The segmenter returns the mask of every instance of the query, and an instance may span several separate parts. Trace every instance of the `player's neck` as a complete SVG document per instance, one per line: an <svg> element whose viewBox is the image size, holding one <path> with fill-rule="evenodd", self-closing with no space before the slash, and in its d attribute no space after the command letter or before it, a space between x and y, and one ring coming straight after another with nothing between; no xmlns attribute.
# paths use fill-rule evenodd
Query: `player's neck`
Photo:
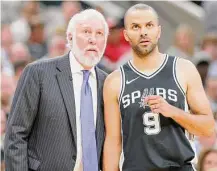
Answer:
<svg viewBox="0 0 217 171"><path fill-rule="evenodd" d="M149 71L157 69L162 63L165 58L163 54L159 52L157 46L151 53L143 57L139 57L134 51L133 53L133 61L132 59L133 64L138 70L142 72L145 71Z"/></svg>

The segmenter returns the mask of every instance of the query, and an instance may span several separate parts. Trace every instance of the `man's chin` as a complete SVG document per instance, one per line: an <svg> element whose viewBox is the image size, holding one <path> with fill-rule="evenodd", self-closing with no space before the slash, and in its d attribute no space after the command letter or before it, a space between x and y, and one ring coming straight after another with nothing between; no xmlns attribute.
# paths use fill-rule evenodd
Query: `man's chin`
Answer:
<svg viewBox="0 0 217 171"><path fill-rule="evenodd" d="M85 59L87 60L80 60L81 64L87 67L93 67L99 63L99 62L98 58L97 60L89 60Z"/></svg>

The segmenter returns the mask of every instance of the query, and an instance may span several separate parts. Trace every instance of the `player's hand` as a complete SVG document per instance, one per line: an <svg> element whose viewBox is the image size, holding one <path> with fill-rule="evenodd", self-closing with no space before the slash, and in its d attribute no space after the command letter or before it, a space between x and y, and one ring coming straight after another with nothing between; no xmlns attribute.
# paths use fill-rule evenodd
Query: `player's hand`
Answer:
<svg viewBox="0 0 217 171"><path fill-rule="evenodd" d="M168 117L173 117L174 113L174 106L170 105L163 97L156 95L150 95L145 98L145 102L148 104L151 109L153 113L161 113L163 116Z"/></svg>

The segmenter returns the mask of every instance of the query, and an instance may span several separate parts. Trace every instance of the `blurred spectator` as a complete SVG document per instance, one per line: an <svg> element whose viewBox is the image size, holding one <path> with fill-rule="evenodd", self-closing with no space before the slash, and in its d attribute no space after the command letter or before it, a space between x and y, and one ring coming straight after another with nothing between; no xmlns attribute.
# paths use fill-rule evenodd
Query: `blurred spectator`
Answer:
<svg viewBox="0 0 217 171"><path fill-rule="evenodd" d="M215 1L204 1L203 3L203 7L205 11L204 21L204 25L205 29L204 27L206 33L213 32L217 32L217 9L216 11L217 7L217 2Z"/></svg>
<svg viewBox="0 0 217 171"><path fill-rule="evenodd" d="M205 83L207 72L209 72L209 78L212 74L212 78L217 77L213 75L217 75L217 34L213 33L209 33L204 36L201 46L201 51L195 54L193 62L196 65L199 72L201 76L203 84L205 84Z"/></svg>
<svg viewBox="0 0 217 171"><path fill-rule="evenodd" d="M79 12L82 9L81 4L80 2L76 1L65 1L61 2L61 7L56 7L52 6L47 12L47 14L46 19L47 17L46 33L49 37L55 34L56 30L60 30L58 29L64 30L64 32L66 32L66 28L68 23L72 16Z"/></svg>
<svg viewBox="0 0 217 171"><path fill-rule="evenodd" d="M202 50L206 52L210 55L212 60L215 61L213 60L217 60L217 33L208 33L208 35L207 33L203 39L202 44Z"/></svg>
<svg viewBox="0 0 217 171"><path fill-rule="evenodd" d="M42 58L51 58L63 55L63 53L64 55L67 49L66 46L66 40L64 36L58 35L54 35L49 42L48 47L48 54L47 54Z"/></svg>
<svg viewBox="0 0 217 171"><path fill-rule="evenodd" d="M209 66L211 61L211 58L209 54L203 51L196 53L193 59L195 60L191 61L194 63L201 77L203 85L205 88L206 79L208 71Z"/></svg>
<svg viewBox="0 0 217 171"><path fill-rule="evenodd" d="M14 77L15 83L15 88L23 71L26 66L29 62L30 61L22 60L20 61L18 61L14 63L14 67L15 73Z"/></svg>
<svg viewBox="0 0 217 171"><path fill-rule="evenodd" d="M12 52L10 57L10 61L12 62L14 70L14 84L16 88L16 85L19 79L22 72L22 71L28 63L32 62L32 57L31 57L28 49L26 45L22 43L15 43L12 47Z"/></svg>
<svg viewBox="0 0 217 171"><path fill-rule="evenodd" d="M175 33L174 41L174 45L170 47L167 51L168 54L180 57L185 58L192 61L195 51L195 41L194 43L195 36L192 29L189 25L183 24L177 28L177 29Z"/></svg>
<svg viewBox="0 0 217 171"><path fill-rule="evenodd" d="M13 93L14 95L15 87L15 82L13 77L11 76L9 76L5 73L1 73L1 108L6 114L6 116L9 112L12 99Z"/></svg>
<svg viewBox="0 0 217 171"><path fill-rule="evenodd" d="M198 167L197 166L198 171L216 171L217 169L217 149L209 149L205 151L200 154L199 158Z"/></svg>
<svg viewBox="0 0 217 171"><path fill-rule="evenodd" d="M110 33L108 37L107 46L104 55L104 57L100 63L100 64L104 66L106 71L109 72L110 72L116 69L122 64L122 63L119 61L124 60L125 56L130 50L131 49L129 44L128 43L124 38L123 33L124 25L123 20L116 22L113 20L109 20L108 18L109 29L110 27Z"/></svg>
<svg viewBox="0 0 217 171"><path fill-rule="evenodd" d="M102 7L100 6L96 6L95 9L101 13L105 16L106 16L104 11Z"/></svg>
<svg viewBox="0 0 217 171"><path fill-rule="evenodd" d="M217 148L217 136L215 131L215 135L214 133L213 135L209 137L205 137L199 136L201 137L196 137L195 144L196 149L196 153L198 156L201 152L210 148Z"/></svg>
<svg viewBox="0 0 217 171"><path fill-rule="evenodd" d="M15 21L11 24L11 28L13 35L13 39L14 37L15 41L22 42L26 42L28 40L31 31L29 27L29 23L34 16L39 14L40 7L40 3L37 1L26 1L21 3L23 3L22 11L21 9L21 15L19 19Z"/></svg>
<svg viewBox="0 0 217 171"><path fill-rule="evenodd" d="M206 90L207 96L209 99L213 113L217 113L217 70L214 71L216 72L210 73L212 72L208 72L206 83Z"/></svg>
<svg viewBox="0 0 217 171"><path fill-rule="evenodd" d="M6 73L11 76L15 75L14 74L14 70L13 66L11 62L6 54L5 50L1 48L1 71Z"/></svg>
<svg viewBox="0 0 217 171"><path fill-rule="evenodd" d="M13 1L13 3L10 2L12 1L1 1L1 24L4 23L10 23L16 20L16 18L17 20L20 13L20 9L22 5L23 4L19 2L21 1Z"/></svg>
<svg viewBox="0 0 217 171"><path fill-rule="evenodd" d="M6 115L4 111L2 109L1 111L1 116L0 119L1 119L0 123L1 121L0 125L1 123L0 132L1 130L0 134L1 138L0 136L0 144L1 154L4 154L3 150L4 148L3 149L4 145L4 138L5 134L6 122ZM1 155L1 163L3 161L4 157L5 156Z"/></svg>
<svg viewBox="0 0 217 171"><path fill-rule="evenodd" d="M41 1L41 3L45 5L50 7L51 6L59 6L61 3L61 1Z"/></svg>
<svg viewBox="0 0 217 171"><path fill-rule="evenodd" d="M5 169L4 154L4 144L5 132L6 118L5 112L2 110L1 111L1 115L0 119L1 119L0 127L1 131L0 138L0 142L1 156L1 171L4 171Z"/></svg>
<svg viewBox="0 0 217 171"><path fill-rule="evenodd" d="M1 68L3 72L7 72L9 75L13 76L14 72L13 67L10 61L9 57L11 54L11 49L13 42L13 38L10 30L10 26L6 24L5 24L1 26Z"/></svg>
<svg viewBox="0 0 217 171"><path fill-rule="evenodd" d="M6 115L4 111L2 109L1 111L1 115L0 119L1 117L1 122L0 120L1 124L0 131L1 139L2 140L2 135L3 136L5 132L6 120ZM3 146L2 145L2 141L1 141L1 150Z"/></svg>
<svg viewBox="0 0 217 171"><path fill-rule="evenodd" d="M13 43L13 37L10 29L10 25L4 24L6 25L2 25L1 28L1 48L3 48L5 52L5 54L6 56L10 56L11 48L11 47Z"/></svg>
<svg viewBox="0 0 217 171"><path fill-rule="evenodd" d="M73 16L81 10L81 6L80 2L74 1L63 1L62 4L62 10L64 18L64 22L66 22L63 24L68 24L68 23L72 16Z"/></svg>
<svg viewBox="0 0 217 171"><path fill-rule="evenodd" d="M217 77L217 60L213 61L210 65L208 70L208 74L209 76L215 78L213 77Z"/></svg>
<svg viewBox="0 0 217 171"><path fill-rule="evenodd" d="M47 45L45 39L44 24L42 20L39 16L36 16L31 20L30 25L31 32L27 45L29 50L32 57L36 60L36 59L40 59L42 57L46 54L47 54Z"/></svg>
<svg viewBox="0 0 217 171"><path fill-rule="evenodd" d="M22 61L31 62L32 60L31 56L30 55L29 51L26 45L22 43L15 43L12 47L11 53L10 60L14 67L15 63Z"/></svg>

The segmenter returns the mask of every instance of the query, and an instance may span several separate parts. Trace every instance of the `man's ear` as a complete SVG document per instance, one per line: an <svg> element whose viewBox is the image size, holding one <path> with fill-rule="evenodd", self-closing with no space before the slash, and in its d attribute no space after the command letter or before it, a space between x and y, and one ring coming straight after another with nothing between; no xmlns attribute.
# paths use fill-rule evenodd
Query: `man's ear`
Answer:
<svg viewBox="0 0 217 171"><path fill-rule="evenodd" d="M128 37L126 29L123 30L124 37L127 42L129 42L129 37Z"/></svg>
<svg viewBox="0 0 217 171"><path fill-rule="evenodd" d="M72 34L70 32L68 35L68 38L71 42L72 40Z"/></svg>

